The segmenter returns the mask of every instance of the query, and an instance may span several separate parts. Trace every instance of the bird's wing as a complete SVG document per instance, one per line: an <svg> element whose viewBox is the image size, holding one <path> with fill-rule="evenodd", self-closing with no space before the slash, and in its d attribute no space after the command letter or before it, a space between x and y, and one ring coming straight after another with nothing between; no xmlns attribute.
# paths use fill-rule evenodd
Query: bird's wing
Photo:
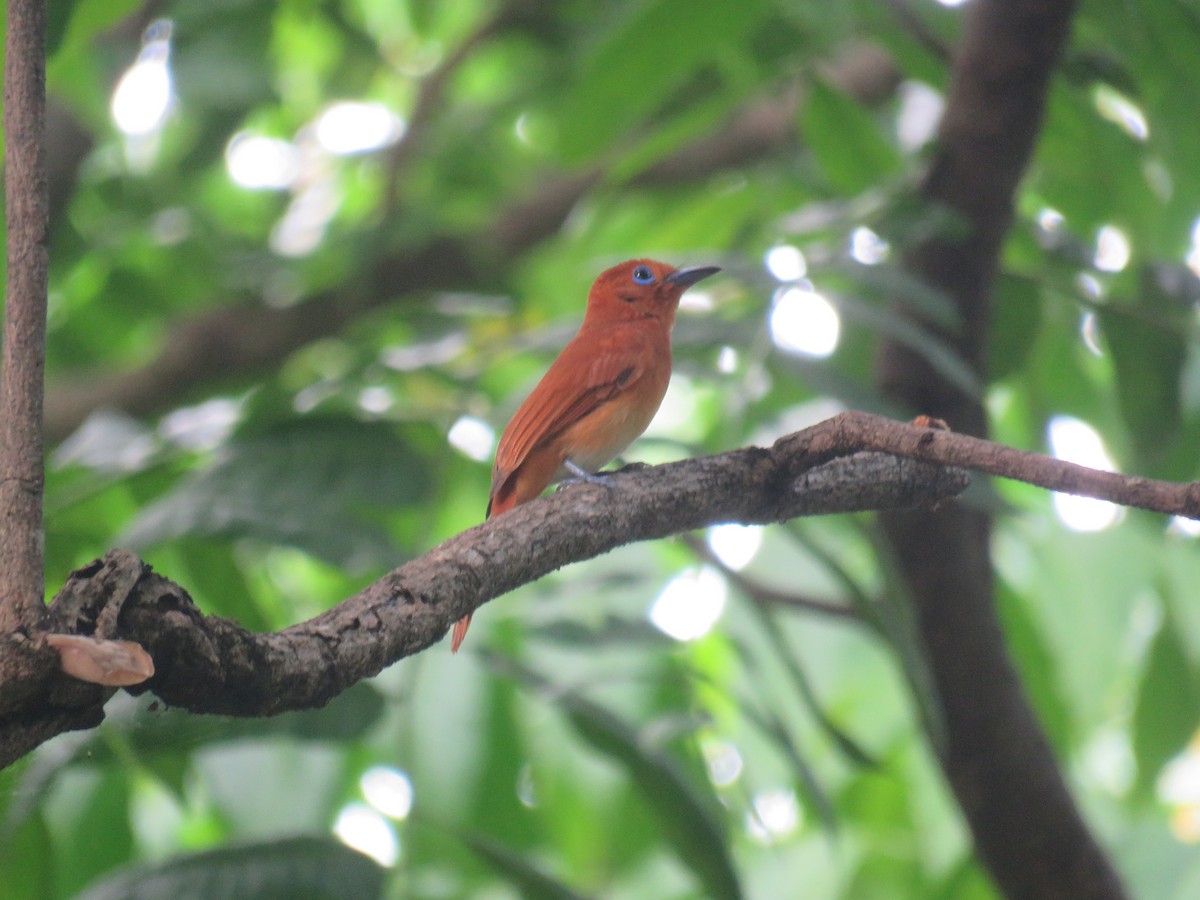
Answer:
<svg viewBox="0 0 1200 900"><path fill-rule="evenodd" d="M498 446L491 492L494 497L509 476L519 468L533 450L580 420L614 397L631 388L644 374L651 348L643 335L630 328L612 328L602 334L581 333L566 346L508 424Z"/></svg>

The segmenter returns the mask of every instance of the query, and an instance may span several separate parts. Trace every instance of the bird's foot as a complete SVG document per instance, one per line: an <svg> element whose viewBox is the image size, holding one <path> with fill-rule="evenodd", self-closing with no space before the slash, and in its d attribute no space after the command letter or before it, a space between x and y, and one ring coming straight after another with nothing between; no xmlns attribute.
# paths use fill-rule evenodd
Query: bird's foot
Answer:
<svg viewBox="0 0 1200 900"><path fill-rule="evenodd" d="M570 472L572 477L561 480L558 489L570 485L583 483L600 485L614 490L616 486L604 473L589 473L568 459L564 461L563 468Z"/></svg>

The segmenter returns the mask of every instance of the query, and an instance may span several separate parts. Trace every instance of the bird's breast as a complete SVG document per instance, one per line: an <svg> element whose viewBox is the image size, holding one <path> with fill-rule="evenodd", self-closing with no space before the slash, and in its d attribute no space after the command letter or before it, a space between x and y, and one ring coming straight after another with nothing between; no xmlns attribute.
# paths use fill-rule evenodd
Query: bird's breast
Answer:
<svg viewBox="0 0 1200 900"><path fill-rule="evenodd" d="M604 403L565 431L562 438L562 446L568 459L586 471L595 472L619 455L644 432L654 417L665 395L670 378L669 356L667 364L647 372L626 390ZM566 473L560 470L555 479L564 477Z"/></svg>

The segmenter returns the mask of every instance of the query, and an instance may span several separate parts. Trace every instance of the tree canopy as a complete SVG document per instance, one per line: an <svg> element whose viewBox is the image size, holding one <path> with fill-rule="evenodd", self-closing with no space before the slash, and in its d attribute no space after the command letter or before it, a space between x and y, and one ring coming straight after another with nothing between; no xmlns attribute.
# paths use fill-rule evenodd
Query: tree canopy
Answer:
<svg viewBox="0 0 1200 900"><path fill-rule="evenodd" d="M483 519L496 435L581 320L588 285L608 265L635 256L724 269L686 294L674 332L674 377L660 414L626 459L656 464L771 443L843 410L943 417L951 429L1104 469L1181 482L1197 479L1200 438L1200 126L1189 85L1200 83L1200 6L1193 0L969 0L790 1L282 0L66 0L49 5L47 145L51 233L46 382L45 572L49 595L112 547L130 548L207 612L268 633L308 620ZM919 511L810 516L770 525L725 524L627 547L559 570L479 608L462 653L440 643L336 694L324 709L254 719L196 715L136 691L113 696L100 727L61 735L0 772L0 872L6 898L129 897L917 897L1100 896L1135 896L1184 899L1200 891L1200 617L1198 523L978 476L963 496Z"/></svg>

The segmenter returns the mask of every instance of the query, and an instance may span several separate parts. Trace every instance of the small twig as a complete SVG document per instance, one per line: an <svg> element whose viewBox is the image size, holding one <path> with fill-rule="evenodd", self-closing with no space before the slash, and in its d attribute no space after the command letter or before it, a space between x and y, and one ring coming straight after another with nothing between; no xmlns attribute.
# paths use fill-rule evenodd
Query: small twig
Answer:
<svg viewBox="0 0 1200 900"><path fill-rule="evenodd" d="M42 498L44 481L42 423L48 271L48 199L44 147L45 117L45 53L46 6L44 0L8 0L4 77L5 189L7 224L7 276L0 392L0 634L34 626L44 607Z"/></svg>

